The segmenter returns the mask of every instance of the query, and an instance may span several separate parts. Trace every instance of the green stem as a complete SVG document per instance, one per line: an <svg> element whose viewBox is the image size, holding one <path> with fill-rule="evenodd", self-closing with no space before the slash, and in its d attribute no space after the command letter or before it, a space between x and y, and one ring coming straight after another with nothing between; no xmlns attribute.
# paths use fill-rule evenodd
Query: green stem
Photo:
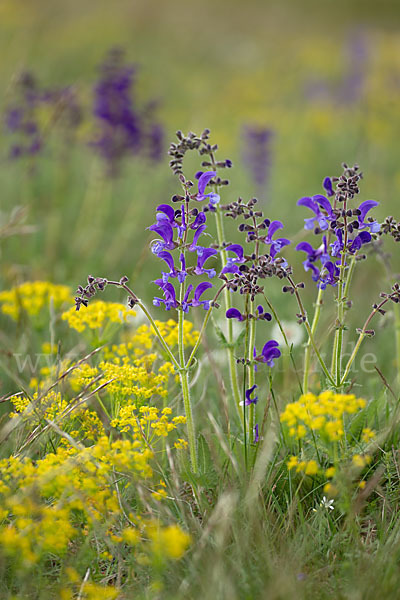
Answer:
<svg viewBox="0 0 400 600"><path fill-rule="evenodd" d="M193 419L190 395L189 381L188 372L186 369L181 369L180 374L181 383L185 413L187 420L187 427L189 446L190 455L193 472L195 475L198 471L197 459L196 442L194 423Z"/></svg>
<svg viewBox="0 0 400 600"><path fill-rule="evenodd" d="M396 359L397 377L397 381L400 382L400 303L393 303L394 310L395 324L395 330L396 352Z"/></svg>
<svg viewBox="0 0 400 600"><path fill-rule="evenodd" d="M240 414L240 405L241 397L239 389L239 384L236 363L234 354L234 350L232 346L233 342L233 324L232 319L228 319L228 332L227 336L228 346L227 350L228 354L229 368L231 388L236 407ZM215 212L218 243L221 250L221 256L222 266L225 267L227 263L227 255L226 251L223 247L224 239L225 237L221 210L218 205ZM224 294L225 308L226 311L232 308L231 293L225 286Z"/></svg>
<svg viewBox="0 0 400 600"><path fill-rule="evenodd" d="M312 345L310 335L305 348L304 363L303 386L303 392L305 395L308 391L308 381L310 365L311 353L311 347ZM322 299L324 290L320 287L319 289L315 305L315 309L313 319L311 326L311 333L313 338L319 321L322 303Z"/></svg>
<svg viewBox="0 0 400 600"><path fill-rule="evenodd" d="M249 328L249 335L248 352L247 357L249 361L248 372L248 383L246 387L250 388L254 385L255 381L255 367L253 357L253 351L255 344L255 327L256 323L254 318L248 318ZM249 438L251 439L253 429L255 422L255 405L252 403L249 408L249 425L248 423ZM248 306L249 314L253 314L254 308L254 301L250 300Z"/></svg>
<svg viewBox="0 0 400 600"><path fill-rule="evenodd" d="M196 439L194 423L190 395L190 391L188 369L185 362L184 341L184 312L182 309L183 300L185 293L185 282L182 282L180 288L180 302L181 306L178 312L178 346L180 369L179 368L183 398L185 413L187 421L187 427L189 447L191 461L193 473L197 473L198 469L197 462Z"/></svg>
<svg viewBox="0 0 400 600"><path fill-rule="evenodd" d="M344 289L348 289L348 285L344 286L345 280L346 261L348 236L346 211L347 205L347 199L345 199L343 204L344 222L344 234L343 247L341 255L340 272L338 286L337 305L337 329L335 334L336 344L335 343L336 357L334 363L335 371L332 371L332 377L336 379L336 388L340 387L341 375L342 347L343 341L344 319Z"/></svg>

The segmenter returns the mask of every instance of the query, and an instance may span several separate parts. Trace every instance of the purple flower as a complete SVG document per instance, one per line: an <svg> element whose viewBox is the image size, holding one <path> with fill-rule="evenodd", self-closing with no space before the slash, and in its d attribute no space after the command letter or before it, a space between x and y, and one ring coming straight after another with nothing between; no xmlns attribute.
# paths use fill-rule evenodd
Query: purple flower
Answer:
<svg viewBox="0 0 400 600"><path fill-rule="evenodd" d="M180 254L181 269L178 274L178 279L179 283L183 283L184 282L187 275L186 268L186 264L185 257L183 253Z"/></svg>
<svg viewBox="0 0 400 600"><path fill-rule="evenodd" d="M178 226L178 238L182 239L187 228L186 223L185 205L183 204L182 203L181 212L181 225Z"/></svg>
<svg viewBox="0 0 400 600"><path fill-rule="evenodd" d="M241 264L245 262L244 255L244 250L242 246L238 244L231 244L225 248L225 251L233 252L237 257L228 257L227 263L223 269L222 268L221 274L231 273L235 273L239 272L238 264Z"/></svg>
<svg viewBox="0 0 400 600"><path fill-rule="evenodd" d="M270 313L266 312L264 312L264 307L263 309L262 305L258 305L257 308L258 316L257 314L257 319L271 321L272 317Z"/></svg>
<svg viewBox="0 0 400 600"><path fill-rule="evenodd" d="M206 216L204 212L200 211L196 216L195 220L194 221L190 226L190 227L192 230L196 230L202 225L206 222Z"/></svg>
<svg viewBox="0 0 400 600"><path fill-rule="evenodd" d="M330 245L332 249L331 252L332 256L335 257L339 256L344 247L343 236L341 228L336 228L335 232L337 239L331 244Z"/></svg>
<svg viewBox="0 0 400 600"><path fill-rule="evenodd" d="M269 340L264 346L262 350L260 355L255 358L258 362L266 363L268 366L273 367L275 359L280 357L281 353L279 349L279 344L274 340Z"/></svg>
<svg viewBox="0 0 400 600"><path fill-rule="evenodd" d="M210 307L210 300L200 300L201 296L205 291L214 286L209 282L202 282L195 288L193 300L189 300L189 296L193 289L193 284L189 285L184 297L182 304L182 309L184 312L188 312L190 306L194 307L199 306L203 306L204 310L208 310Z"/></svg>
<svg viewBox="0 0 400 600"><path fill-rule="evenodd" d="M164 283L168 282L169 277L175 277L177 276L177 272L174 265L174 260L171 254L167 251L162 251L158 253L158 257L165 261L171 270L167 273L163 272L162 275L162 279Z"/></svg>
<svg viewBox="0 0 400 600"><path fill-rule="evenodd" d="M256 444L258 443L260 438L259 437L259 425L257 424L256 423L253 429L254 438L253 439L253 443Z"/></svg>
<svg viewBox="0 0 400 600"><path fill-rule="evenodd" d="M202 247L197 245L198 240L207 227L205 223L204 223L198 227L194 234L192 242L189 248L189 251L193 252L197 250Z"/></svg>
<svg viewBox="0 0 400 600"><path fill-rule="evenodd" d="M153 305L158 307L164 303L166 310L170 310L173 306L173 308L177 308L179 304L176 299L175 289L172 284L168 282L166 283L161 279L154 281L162 290L164 295L164 299L156 297L153 300Z"/></svg>
<svg viewBox="0 0 400 600"><path fill-rule="evenodd" d="M296 204L300 206L305 206L314 212L316 216L305 219L305 229L313 229L317 224L322 231L326 230L329 226L329 221L334 220L334 216L330 202L325 196L320 195L316 195L312 197L302 197ZM325 214L321 211L320 206L325 210L327 214Z"/></svg>
<svg viewBox="0 0 400 600"><path fill-rule="evenodd" d="M251 396L254 391L258 386L255 383L253 386L245 391L245 400L244 404L247 406L251 405L252 404L256 404L258 400L258 396L255 396L253 399Z"/></svg>
<svg viewBox="0 0 400 600"><path fill-rule="evenodd" d="M131 65L124 64L124 52L117 48L110 51L100 69L100 77L94 89L94 100L93 113L97 120L98 127L96 138L91 144L109 165L110 174L118 173L119 163L124 157L136 155L141 153L155 160L160 154L160 148L162 141L162 129L159 123L155 123L153 115L155 104L150 102L141 110L134 104L132 91L135 81L135 68Z"/></svg>
<svg viewBox="0 0 400 600"><path fill-rule="evenodd" d="M231 319L237 319L238 321L242 321L244 320L244 316L242 314L238 309L234 308L231 308L226 311L226 318Z"/></svg>
<svg viewBox="0 0 400 600"><path fill-rule="evenodd" d="M271 144L274 134L272 130L268 128L246 125L243 129L244 146L243 155L243 160L256 184L260 188L265 186L269 179L271 164Z"/></svg>
<svg viewBox="0 0 400 600"><path fill-rule="evenodd" d="M156 218L157 222L167 219L172 226L176 226L175 217L175 211L172 206L171 206L167 204L162 204L158 206L157 207L157 211Z"/></svg>
<svg viewBox="0 0 400 600"><path fill-rule="evenodd" d="M351 243L349 247L349 252L353 254L359 250L363 244L370 242L372 238L370 233L367 231L361 231L354 239Z"/></svg>
<svg viewBox="0 0 400 600"><path fill-rule="evenodd" d="M210 248L198 248L197 251L198 256L197 263L196 268L195 266L194 272L196 275L207 274L209 278L215 277L216 273L215 269L205 269L203 265L211 256L215 256L217 254L217 250Z"/></svg>
<svg viewBox="0 0 400 600"><path fill-rule="evenodd" d="M365 222L365 218L367 214L372 208L376 207L379 203L373 200L368 200L363 202L362 202L358 208L360 212L358 219L359 225L359 229L363 229L368 228L370 229L371 233L376 233L380 231L380 224L376 221L371 221Z"/></svg>
<svg viewBox="0 0 400 600"><path fill-rule="evenodd" d="M285 246L290 245L291 241L285 238L279 238L275 240L272 239L277 230L283 228L282 222L278 221L272 221L269 225L267 235L264 242L268 245L271 245L270 254L271 258L275 258L276 254Z"/></svg>
<svg viewBox="0 0 400 600"><path fill-rule="evenodd" d="M204 310L208 310L210 307L210 301L208 300L200 300L200 298L204 292L208 289L213 287L213 285L209 282L203 282L199 284L195 290L194 294L194 298L192 301L192 306L194 307L199 306L203 306Z"/></svg>
<svg viewBox="0 0 400 600"><path fill-rule="evenodd" d="M216 171L208 171L203 173L199 172L195 175L198 176L198 193L196 198L198 201L202 201L208 199L210 203L210 207L212 207L220 201L220 197L217 193L212 193L205 194L205 189L211 179L217 175Z"/></svg>
<svg viewBox="0 0 400 600"><path fill-rule="evenodd" d="M318 285L321 289L325 289L329 285L336 286L340 274L340 270L336 262L335 264L329 261L325 263L323 273L321 270L320 280Z"/></svg>
<svg viewBox="0 0 400 600"><path fill-rule="evenodd" d="M303 263L305 271L311 270L313 274L312 273L312 278L314 281L318 281L320 276L320 272L314 263L320 260L322 265L325 265L330 259L327 249L327 241L326 236L323 236L323 243L319 248L315 249L307 242L302 242L297 245L296 248L297 251L303 251L307 253L307 259Z"/></svg>
<svg viewBox="0 0 400 600"><path fill-rule="evenodd" d="M163 219L147 228L152 231L153 231L162 237L163 241L157 240L155 244L153 242L152 248L152 252L158 255L160 251L162 251L166 249L171 250L177 246L173 240L173 229L170 223L167 219Z"/></svg>
<svg viewBox="0 0 400 600"><path fill-rule="evenodd" d="M325 177L323 181L323 186L328 196L328 197L332 197L334 194L332 183L332 179L329 177Z"/></svg>

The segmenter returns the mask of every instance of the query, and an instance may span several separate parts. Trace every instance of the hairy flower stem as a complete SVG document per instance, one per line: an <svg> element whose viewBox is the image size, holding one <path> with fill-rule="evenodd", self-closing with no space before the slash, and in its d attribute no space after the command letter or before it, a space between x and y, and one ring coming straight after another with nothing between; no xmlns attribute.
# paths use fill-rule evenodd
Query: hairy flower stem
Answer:
<svg viewBox="0 0 400 600"><path fill-rule="evenodd" d="M396 354L397 382L399 385L400 381L400 304L394 304L394 308L395 330Z"/></svg>
<svg viewBox="0 0 400 600"><path fill-rule="evenodd" d="M363 340L368 334L367 329L370 322L376 313L378 313L383 306L388 302L389 298L387 297L378 304L372 311L365 322L363 327L359 335L359 337L351 355L345 367L344 372L342 378L340 382L340 386L343 386L353 363L357 355Z"/></svg>
<svg viewBox="0 0 400 600"><path fill-rule="evenodd" d="M347 220L346 212L347 206L347 200L344 200L343 206L344 220L344 235L343 248L341 256L340 271L338 286L337 305L337 329L335 334L336 342L334 350L336 355L333 363L334 369L332 372L332 378L336 380L336 388L340 387L343 336L344 326L344 305L345 297L344 290L349 288L345 286L346 252L348 239Z"/></svg>
<svg viewBox="0 0 400 600"><path fill-rule="evenodd" d="M184 312L182 309L183 300L185 293L185 282L182 282L180 288L180 300L181 306L178 312L178 347L180 367L180 375L183 398L185 413L187 420L187 429L191 462L193 473L198 473L197 461L196 438L190 395L189 374L185 361L184 344Z"/></svg>
<svg viewBox="0 0 400 600"><path fill-rule="evenodd" d="M245 359L243 370L243 390L242 394L243 398L242 404L243 406L243 428L244 444L244 448L245 466L247 471L248 460L247 437L247 430L246 407L246 400L247 376L247 372L246 361ZM249 339L249 319L246 319L245 340L245 357L249 356L248 355ZM246 313L248 313L248 295L246 298Z"/></svg>
<svg viewBox="0 0 400 600"><path fill-rule="evenodd" d="M249 337L248 352L247 357L249 362L248 369L248 382L246 388L251 388L255 383L255 367L253 359L253 352L255 345L256 323L255 319L249 317L248 321L249 325ZM252 403L249 408L249 425L248 423L249 438L251 439L252 432L255 424L255 405ZM254 301L249 300L248 305L249 314L253 314L254 310Z"/></svg>
<svg viewBox="0 0 400 600"><path fill-rule="evenodd" d="M241 399L240 394L238 376L233 345L233 326L232 319L228 319L228 332L227 336L228 346L227 350L228 356L230 379L232 393L236 407L240 416L240 403ZM222 266L225 267L227 263L227 252L223 249L224 237L225 237L223 223L222 214L219 206L217 206L215 213L218 242L221 250L221 256ZM226 287L224 291L225 311L232 309L231 293Z"/></svg>
<svg viewBox="0 0 400 600"><path fill-rule="evenodd" d="M312 344L310 336L309 337L305 348L304 361L303 388L303 392L305 395L308 391L308 382L310 365L311 353L311 348ZM324 290L320 288L319 289L315 305L315 309L313 319L311 326L311 333L314 338L316 330L319 321L321 309L323 301L322 299Z"/></svg>

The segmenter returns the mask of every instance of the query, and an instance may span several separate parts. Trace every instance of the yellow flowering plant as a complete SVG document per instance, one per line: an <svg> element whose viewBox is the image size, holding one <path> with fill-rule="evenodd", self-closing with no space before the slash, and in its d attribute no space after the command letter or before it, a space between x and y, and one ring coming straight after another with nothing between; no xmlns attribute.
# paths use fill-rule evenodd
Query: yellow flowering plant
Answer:
<svg viewBox="0 0 400 600"><path fill-rule="evenodd" d="M180 429L187 417L175 412L168 404L168 395L175 387L174 368L162 355L152 327L123 328L115 343L99 348L77 361L67 356L40 370L23 391L9 397L12 408L7 429L17 444L18 451L0 460L0 567L11 573L29 573L53 557L65 568L59 597L72 598L79 592L90 598L116 598L119 593L117 586L106 590L90 579L82 586L81 578L67 565L77 553L85 551L87 560L99 570L110 569L116 559L144 570L181 559L190 544L190 535L171 519L169 511L161 517L161 504L175 501L165 471L165 451L167 443L175 454L186 453L187 443ZM91 314L65 312L63 318L71 328L81 332L83 328L98 329L111 323L121 324L130 311L120 309L120 305L104 302ZM171 344L176 344L176 323L172 319L157 324ZM185 328L185 345L192 347L199 335L188 322ZM54 347L46 341L46 349L53 353Z"/></svg>
<svg viewBox="0 0 400 600"><path fill-rule="evenodd" d="M279 416L288 448L297 446L297 453L290 455L287 461L287 467L290 472L306 476L316 477L318 482L325 481L324 492L331 495L336 495L338 487L331 481L340 479L345 469L352 468L352 478L358 477L370 463L377 446L375 442L376 432L368 426L367 400L358 397L354 394L343 394L328 390L317 395L309 392L300 396L298 400L288 404Z"/></svg>

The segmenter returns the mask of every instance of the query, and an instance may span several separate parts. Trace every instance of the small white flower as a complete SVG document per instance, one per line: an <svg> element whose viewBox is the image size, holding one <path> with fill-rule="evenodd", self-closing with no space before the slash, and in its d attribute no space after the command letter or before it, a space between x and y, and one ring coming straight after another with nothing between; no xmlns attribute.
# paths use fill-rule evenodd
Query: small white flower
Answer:
<svg viewBox="0 0 400 600"><path fill-rule="evenodd" d="M334 500L332 499L328 500L324 495L320 503L320 506L328 510L334 510Z"/></svg>

